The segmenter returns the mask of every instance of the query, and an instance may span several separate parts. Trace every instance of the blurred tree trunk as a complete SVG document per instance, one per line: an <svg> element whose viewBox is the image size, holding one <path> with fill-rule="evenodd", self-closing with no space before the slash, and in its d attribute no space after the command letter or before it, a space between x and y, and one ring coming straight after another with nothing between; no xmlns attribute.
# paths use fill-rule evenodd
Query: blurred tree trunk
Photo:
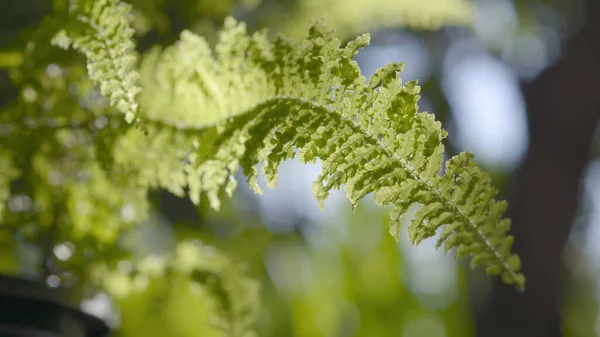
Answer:
<svg viewBox="0 0 600 337"><path fill-rule="evenodd" d="M582 30L570 39L561 58L532 82L522 85L528 111L530 146L525 160L517 175L511 196L509 215L513 220L513 233L516 239L514 249L521 257L524 271L528 279L526 292L518 294L513 288L497 283L493 287L493 296L489 305L477 320L477 336L484 337L556 337L561 336L560 302L562 289L562 253L576 212L579 186L583 171L587 163L594 131L600 117L600 0L586 0L585 24Z"/></svg>

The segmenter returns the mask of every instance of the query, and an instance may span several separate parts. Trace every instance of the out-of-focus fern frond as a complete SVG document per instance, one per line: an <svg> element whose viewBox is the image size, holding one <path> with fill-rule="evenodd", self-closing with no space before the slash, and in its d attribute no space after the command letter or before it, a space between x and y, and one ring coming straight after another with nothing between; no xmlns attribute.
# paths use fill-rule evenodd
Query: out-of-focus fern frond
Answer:
<svg viewBox="0 0 600 337"><path fill-rule="evenodd" d="M66 49L71 46L85 55L87 59L88 74L93 82L100 86L101 94L110 99L111 105L115 105L125 115L125 119L129 122L134 121L138 107L135 97L140 89L136 84L139 76L135 70L136 60L132 38L134 31L130 26L130 19L131 5L118 0L79 0L70 8L70 19L65 24L65 28L58 32L53 40L53 44Z"/></svg>
<svg viewBox="0 0 600 337"><path fill-rule="evenodd" d="M347 0L299 0L291 10L290 17L285 20L277 19L270 20L268 15L266 25L272 27L277 31L291 37L303 37L305 33L305 27L316 18L320 18L336 31L341 40L349 39L358 34L379 29L398 27L405 27L413 29L434 30L444 25L457 25L461 26L470 25L473 19L473 3L469 0Z"/></svg>
<svg viewBox="0 0 600 337"><path fill-rule="evenodd" d="M104 283L106 288L115 296L127 296L133 291L139 292L144 290L143 285L149 282L143 282L141 287L139 280L149 280L177 274L187 276L202 286L213 299L213 315L207 323L222 331L224 337L254 337L253 325L258 317L259 311L259 283L248 277L243 265L231 261L213 247L204 245L197 241L183 241L178 243L175 251L172 255L160 256L148 256L135 263L132 272L127 275L116 271L105 277L106 267L99 270L97 274L100 282Z"/></svg>

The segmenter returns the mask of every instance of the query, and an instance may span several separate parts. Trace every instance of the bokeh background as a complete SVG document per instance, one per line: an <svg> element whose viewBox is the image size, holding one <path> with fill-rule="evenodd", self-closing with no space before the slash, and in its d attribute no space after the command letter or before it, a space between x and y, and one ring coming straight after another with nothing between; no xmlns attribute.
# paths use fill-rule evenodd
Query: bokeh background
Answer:
<svg viewBox="0 0 600 337"><path fill-rule="evenodd" d="M258 336L323 337L366 336L440 337L497 336L558 336L581 337L600 336L600 132L600 3L596 0L395 0L321 0L131 0L137 10L134 21L141 51L156 43L171 44L185 27L212 39L228 14L248 23L250 31L268 27L273 34L280 32L301 39L311 19L322 17L345 41L362 32L372 33L372 44L356 57L366 77L388 62L405 62L404 80L418 79L423 88L421 108L435 114L449 132L448 152L471 151L493 178L510 205L516 253L520 254L528 281L527 292L520 294L434 248L433 240L412 248L405 234L397 243L387 232L387 211L366 200L353 212L342 192L332 195L321 212L310 190L320 166L288 162L281 167L279 186L258 197L241 183L233 198L217 213L164 192L156 194L157 210L136 235L137 254L166 252L180 239L197 237L248 265L251 275L261 283L261 313L257 326ZM119 336L219 336L206 321L211 301L185 280L153 281L145 292L114 300L104 291L82 303L82 308L109 321ZM0 38L4 43L38 21L51 9L51 1L0 1ZM34 274L39 251L27 245L17 256L4 256L25 274ZM63 242L52 250L59 260L68 260L74 248ZM8 209L16 212L30 202L25 198L11 198ZM386 15L370 13L376 7L386 8ZM450 23L436 30L438 23ZM127 260L120 265L126 272Z"/></svg>

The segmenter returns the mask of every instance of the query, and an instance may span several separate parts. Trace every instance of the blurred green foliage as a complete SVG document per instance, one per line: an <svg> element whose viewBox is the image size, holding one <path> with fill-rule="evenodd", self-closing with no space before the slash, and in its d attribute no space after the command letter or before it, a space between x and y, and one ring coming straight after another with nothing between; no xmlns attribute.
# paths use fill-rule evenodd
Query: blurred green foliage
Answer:
<svg viewBox="0 0 600 337"><path fill-rule="evenodd" d="M111 130L99 126L114 122L113 118L102 118L106 107L86 78L82 59L50 46L30 43L49 33L52 22L45 22L35 29L49 11L66 11L69 0L30 1L6 2L0 6L8 19L2 22L0 55L2 112L0 122L13 122L25 112L28 117L13 125L20 133L20 137L0 140L0 146L17 149L16 166L31 166L12 187L12 208L5 212L5 225L0 232L0 269L3 273L42 276L57 273L64 284L79 290L83 297L90 297L97 291L110 291L121 316L117 336L218 336L222 333L215 328L214 315L219 300L187 275L147 278L139 291L120 292L132 284L119 283L125 272L118 268L149 255L170 256L180 243L198 238L216 247L231 260L247 264L245 272L261 284L260 300L261 310L256 326L257 336L472 336L466 290L466 267L451 265L457 281L442 292L424 296L411 289L410 278L414 262L386 232L387 213L366 203L352 213L349 207L342 209L335 220L317 226L309 236L298 233L277 234L266 230L256 210L240 210L233 202L225 201L219 213L211 212L204 200L197 208L180 199L166 205L160 201L166 192L153 190L148 198L117 177L107 178L95 160L87 160L95 140L87 132L97 135ZM135 9L132 22L140 53L157 44L165 46L175 41L182 29L189 29L213 42L224 18L229 15L246 18L254 29L269 27L273 33L284 32L298 38L313 18L321 17L335 28L342 40L365 31L396 27L436 29L445 22L464 24L471 22L471 8L468 1L449 2L459 10L454 12L435 1L425 6L419 1L385 2L386 6L373 6L365 1L291 1L131 0ZM576 331L582 315L593 315L595 306L588 302L569 303L567 321L571 336L585 336ZM157 221L145 232L140 230L139 219L134 216L150 209L155 212L147 221ZM161 214L178 213L183 206L195 214L191 218L166 220ZM59 243L70 247L71 256L63 260L54 253ZM93 188L79 180L83 166L96 184ZM79 226L67 235L56 229L73 223ZM51 56L56 62L49 64L35 55ZM81 201L91 201L94 206L89 214ZM32 124L31 120L52 118L52 122ZM64 110L70 110L72 119L60 119ZM54 185L70 188L73 192L67 195ZM2 173L8 172L9 163L0 162ZM8 130L0 128L0 138ZM442 308L431 303L446 303Z"/></svg>
<svg viewBox="0 0 600 337"><path fill-rule="evenodd" d="M231 278L232 283L221 283L235 267L228 267L197 284L198 275L179 273L164 277L162 270L176 269L178 258L167 258L188 240L200 238L215 245L236 259L247 263L252 276L265 283L259 326L260 335L339 335L355 330L370 334L382 331L381 320L368 310L356 318L363 322L348 323L361 305L374 305L383 300L389 318L393 316L397 305L384 295L389 291L394 300L405 298L409 292L397 281L398 250L392 239L386 239L381 251L373 246L378 254L390 255L372 270L353 272L354 259L348 247L339 247L340 252L328 257L333 247L322 252L309 248L301 237L273 235L261 229L253 229L255 242L247 243L248 235L245 230L224 240L221 233L230 223L238 221L237 211L226 202L223 213L215 215L202 205L196 210L200 218L186 224L161 221L162 217L142 219L150 210L169 212L158 200L164 192L139 190L127 180L127 176L108 170L113 160L125 160L126 156L111 158L108 151L117 144L112 144L110 134L118 130L118 112L107 108L93 85L112 80L97 70L91 81L87 78L82 57L52 47L49 42L73 1L59 0L44 2L31 1L7 5L3 13L19 13L22 21L6 21L0 53L2 108L0 146L12 151L2 156L3 177L11 180L10 195L0 196L9 203L3 214L2 242L2 272L40 278L58 276L63 286L69 286L84 299L103 289L111 294L121 315L120 335L219 335L215 319L220 300L230 310L243 310L251 315L253 309L232 309L246 298L252 299L253 284L236 294L237 285L244 284L242 275ZM256 15L269 12L272 4L259 1L224 1L178 0L134 1L132 22L140 53L152 45L170 45L183 29L190 29L212 41L226 16L238 13ZM319 283L276 285L264 264L274 251L280 250L278 263L290 266L284 273L287 280L305 278L294 274L297 255L308 253ZM78 48L97 48L97 44L112 43L99 39L87 46L86 36L59 36L55 43L65 45L74 42ZM331 19L343 38L378 26L371 24L353 27ZM388 4L389 8L405 14L403 19L387 18L385 25L404 25L415 7ZM127 98L126 88L103 87L103 93L117 101ZM319 9L308 3L283 5L289 13L296 12L298 4L304 8L303 15L310 15ZM149 275L135 271L148 260L161 261ZM431 21L419 15L422 24L434 26L446 20L435 14ZM360 280L380 277L386 279L381 289ZM126 53L131 45L115 44L114 53ZM130 102L118 108L129 113L137 108ZM405 318L391 325L394 329L406 325ZM300 18L289 22L300 26L309 24ZM133 59L123 59L124 74ZM330 274L332 263L338 264L339 273ZM210 260L199 255L194 255L199 264ZM227 258L216 266L230 265ZM280 30L275 21L266 24ZM101 7L88 7L93 11L102 11ZM82 7L81 15L86 15L87 7ZM53 18L46 16L52 11L57 15ZM381 15L374 12L371 21Z"/></svg>

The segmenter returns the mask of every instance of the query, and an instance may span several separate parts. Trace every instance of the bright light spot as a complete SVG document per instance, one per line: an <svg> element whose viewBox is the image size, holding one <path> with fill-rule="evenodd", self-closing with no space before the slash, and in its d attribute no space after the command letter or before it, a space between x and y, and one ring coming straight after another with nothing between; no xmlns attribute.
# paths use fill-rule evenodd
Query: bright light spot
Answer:
<svg viewBox="0 0 600 337"><path fill-rule="evenodd" d="M23 88L22 94L24 99L29 102L35 102L37 98L37 91L31 87L30 87L26 86L28 87Z"/></svg>
<svg viewBox="0 0 600 337"><path fill-rule="evenodd" d="M26 212L32 209L33 203L31 199L26 195L25 195L19 194L21 195L17 195L11 196L11 197L8 202L8 206L12 213L25 212Z"/></svg>
<svg viewBox="0 0 600 337"><path fill-rule="evenodd" d="M74 247L70 244L65 243L61 243L54 246L53 251L54 255L61 261L65 261L71 258L74 252Z"/></svg>
<svg viewBox="0 0 600 337"><path fill-rule="evenodd" d="M127 274L131 272L132 268L132 266L130 262L126 260L123 260L118 263L117 268L118 271L124 274Z"/></svg>
<svg viewBox="0 0 600 337"><path fill-rule="evenodd" d="M97 317L110 322L114 320L112 308L112 302L109 296L105 293L97 293L93 298L89 299L83 300L80 306L81 310L86 313Z"/></svg>
<svg viewBox="0 0 600 337"><path fill-rule="evenodd" d="M114 297L117 298L123 298L127 296L131 293L132 287L132 280L128 276L118 273L110 273L105 276L103 281L104 289Z"/></svg>
<svg viewBox="0 0 600 337"><path fill-rule="evenodd" d="M90 177L89 170L85 169L78 172L77 173L77 179L82 182L86 182L89 181Z"/></svg>
<svg viewBox="0 0 600 337"><path fill-rule="evenodd" d="M92 207L89 202L84 201L80 201L76 203L76 212L82 215L87 215L91 212L92 208Z"/></svg>
<svg viewBox="0 0 600 337"><path fill-rule="evenodd" d="M62 75L62 70L58 65L54 64L49 64L46 69L46 73L51 77L57 77Z"/></svg>
<svg viewBox="0 0 600 337"><path fill-rule="evenodd" d="M150 276L158 277L162 277L165 271L167 262L165 257L153 254L147 256L139 262L137 266L140 273Z"/></svg>
<svg viewBox="0 0 600 337"><path fill-rule="evenodd" d="M209 258L215 256L216 252L216 251L215 247L206 245L203 245L202 248L202 252L204 256Z"/></svg>
<svg viewBox="0 0 600 337"><path fill-rule="evenodd" d="M60 278L56 275L49 275L46 280L46 284L47 283L49 287L56 288L60 286L61 282Z"/></svg>
<svg viewBox="0 0 600 337"><path fill-rule="evenodd" d="M136 213L135 208L134 206L130 204L125 204L121 209L120 215L123 220L126 221L131 221L135 219Z"/></svg>
<svg viewBox="0 0 600 337"><path fill-rule="evenodd" d="M498 167L503 170L516 168L527 151L528 140L526 112L517 76L507 67L499 61L485 54L465 55L462 51L463 43L455 43L450 49L445 62L442 85L454 114L454 121L459 133L451 139L457 140L459 147L475 154L478 160L484 164Z"/></svg>
<svg viewBox="0 0 600 337"><path fill-rule="evenodd" d="M28 116L27 115L24 119L24 123L27 127L31 128L35 128L38 124L37 120L34 119Z"/></svg>
<svg viewBox="0 0 600 337"><path fill-rule="evenodd" d="M50 111L54 106L54 102L50 100L46 99L48 100L44 100L43 104L42 102L42 107L44 111ZM49 120L50 123L53 120Z"/></svg>
<svg viewBox="0 0 600 337"><path fill-rule="evenodd" d="M103 129L108 124L108 120L105 116L101 116L97 118L96 118L94 122L95 127L98 129Z"/></svg>
<svg viewBox="0 0 600 337"><path fill-rule="evenodd" d="M60 171L52 170L48 173L48 179L51 185L55 186L59 186L62 185L63 179L62 173Z"/></svg>
<svg viewBox="0 0 600 337"><path fill-rule="evenodd" d="M138 291L142 291L145 290L148 285L149 282L148 277L147 277L143 275L136 275L133 280L132 287L134 289Z"/></svg>

